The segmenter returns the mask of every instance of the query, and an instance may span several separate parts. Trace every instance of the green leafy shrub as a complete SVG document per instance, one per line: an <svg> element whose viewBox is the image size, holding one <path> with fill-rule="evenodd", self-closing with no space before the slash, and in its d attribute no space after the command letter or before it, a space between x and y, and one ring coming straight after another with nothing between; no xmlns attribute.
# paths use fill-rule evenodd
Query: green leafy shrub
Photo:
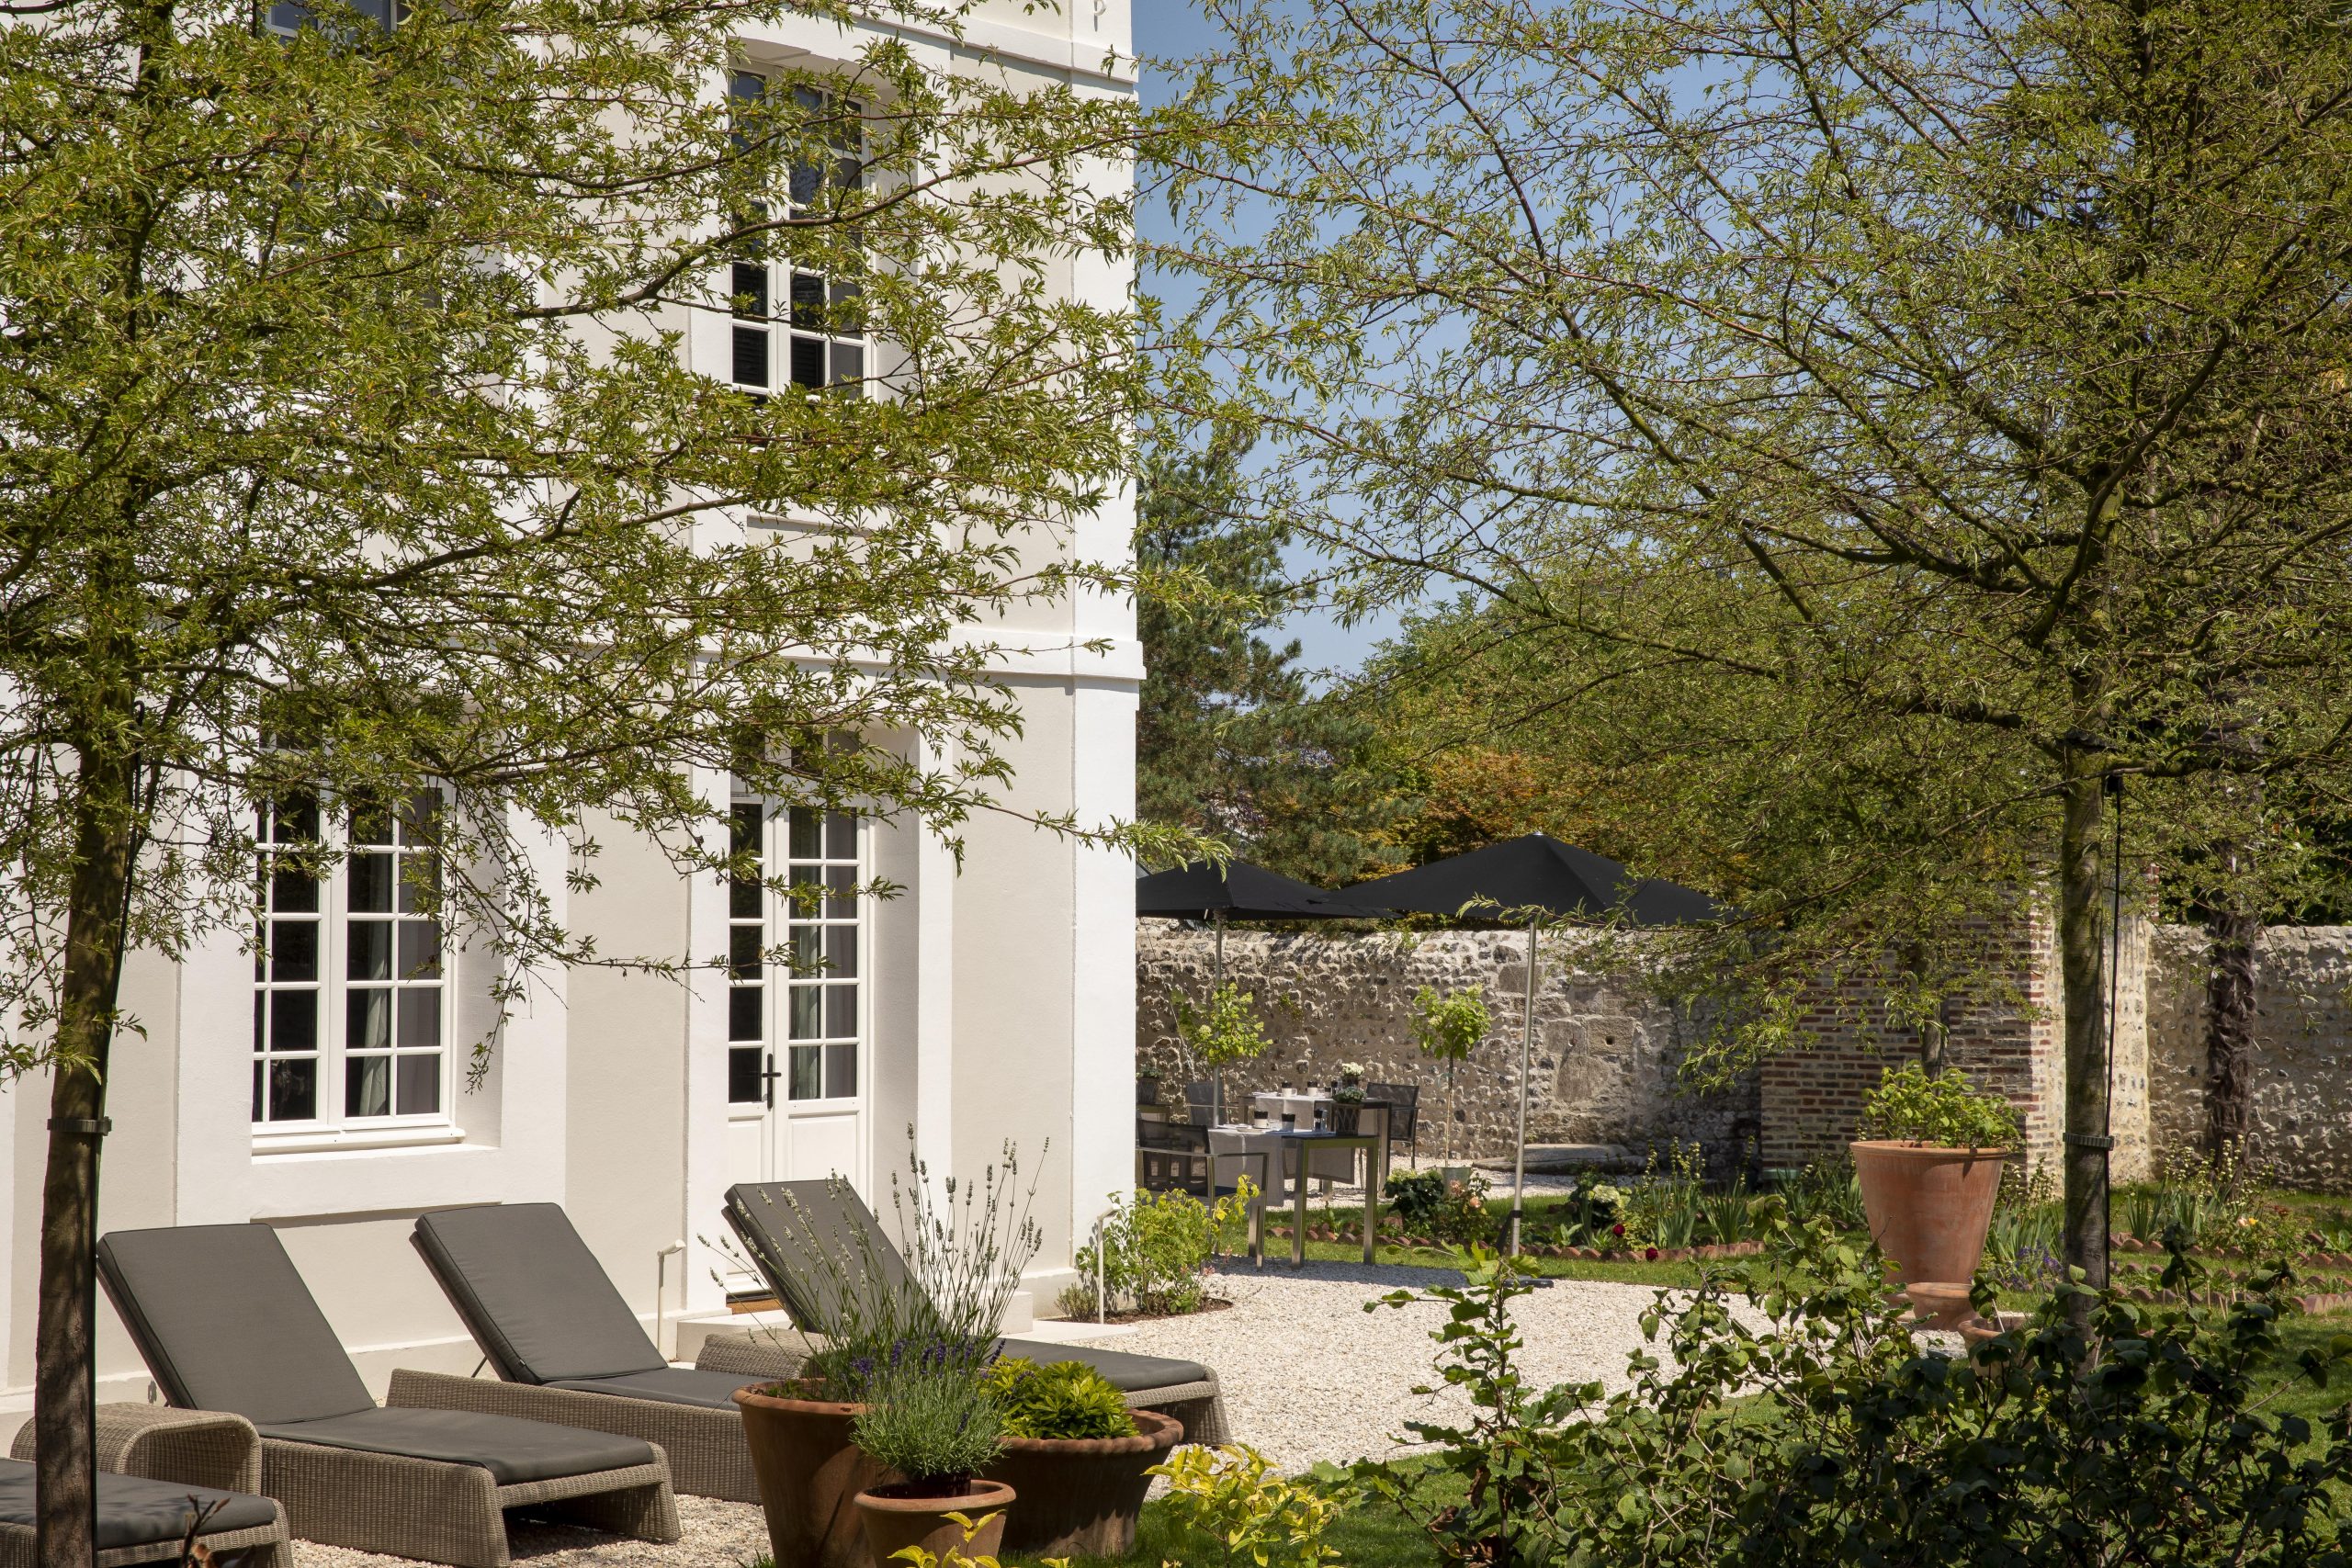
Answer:
<svg viewBox="0 0 2352 1568"><path fill-rule="evenodd" d="M865 1404L853 1422L853 1441L872 1460L912 1483L948 1496L967 1489L971 1478L1000 1453L1002 1429L1001 1412L981 1377L968 1364L944 1353L901 1355L895 1363L876 1369L865 1381Z"/></svg>
<svg viewBox="0 0 2352 1568"><path fill-rule="evenodd" d="M1864 1137L1912 1141L1947 1147L1984 1148L2014 1145L2019 1134L2016 1111L1999 1096L1973 1088L1962 1073L1948 1069L1931 1079L1916 1061L1884 1072L1880 1087L1865 1099L1860 1123Z"/></svg>
<svg viewBox="0 0 2352 1568"><path fill-rule="evenodd" d="M1555 1224L1550 1238L1554 1244L1573 1247L1609 1247L1622 1246L1623 1227L1627 1197L1619 1187L1598 1173L1589 1170L1577 1174L1572 1191L1552 1211Z"/></svg>
<svg viewBox="0 0 2352 1568"><path fill-rule="evenodd" d="M1017 1438L1063 1439L1123 1438L1132 1436L1136 1428L1123 1395L1102 1373L1080 1361L1062 1361L1041 1366L1027 1358L1005 1356L992 1363L984 1383L1001 1411L1004 1434Z"/></svg>
<svg viewBox="0 0 2352 1568"><path fill-rule="evenodd" d="M1431 1238L1447 1244L1461 1245L1490 1236L1497 1221L1485 1203L1490 1187L1485 1176L1474 1171L1451 1179L1442 1168L1398 1172L1389 1176L1385 1191L1408 1235Z"/></svg>
<svg viewBox="0 0 2352 1568"><path fill-rule="evenodd" d="M1817 1222L1835 1231L1857 1235L1867 1232L1867 1219L1858 1179L1851 1162L1842 1156L1813 1163L1782 1179L1776 1190L1783 1201L1788 1222L1800 1229Z"/></svg>
<svg viewBox="0 0 2352 1568"><path fill-rule="evenodd" d="M1815 1564L2047 1568L2138 1563L2180 1568L2347 1568L2344 1500L2352 1483L2352 1407L2316 1422L2270 1409L2290 1381L2328 1385L2352 1364L2352 1334L2285 1359L2278 1325L2291 1309L2286 1271L2267 1269L2228 1312L2145 1307L2062 1282L2027 1327L1996 1337L1962 1359L1918 1346L1875 1258L1819 1224L1792 1233L1781 1221L1770 1267L1713 1273L1693 1294L1660 1292L1643 1326L1658 1348L1630 1358L1631 1387L1611 1395L1598 1383L1532 1393L1521 1383L1510 1303L1530 1284L1511 1263L1480 1257L1462 1285L1387 1298L1445 1303L1440 1374L1467 1396L1474 1416L1461 1426L1408 1423L1467 1500L1441 1505L1409 1466L1360 1465L1360 1480L1423 1525L1442 1562L1465 1564L1564 1562L1585 1568L1812 1568ZM2164 1273L2167 1290L2194 1289L2196 1266L2177 1251Z"/></svg>
<svg viewBox="0 0 2352 1568"><path fill-rule="evenodd" d="M2176 1155L2163 1161L2152 1181L2127 1186L2116 1193L2115 1218L2120 1229L2148 1241L2165 1241L2177 1232L2192 1247L2252 1247L2264 1251L2286 1249L2264 1244L2281 1239L2264 1235L2266 1215L2258 1181L2240 1158L2227 1153L2213 1161L2193 1154Z"/></svg>
<svg viewBox="0 0 2352 1568"><path fill-rule="evenodd" d="M1100 1250L1091 1241L1079 1249L1075 1262L1082 1279L1064 1291L1058 1302L1073 1316L1091 1315L1095 1303L1095 1280L1099 1266L1107 1307L1153 1315L1173 1315L1197 1312L1204 1302L1206 1271L1224 1226L1245 1214L1250 1189L1245 1179L1243 1189L1209 1204L1187 1193L1138 1190L1114 1197L1115 1207L1103 1223Z"/></svg>
<svg viewBox="0 0 2352 1568"><path fill-rule="evenodd" d="M1707 1197L1697 1149L1676 1145L1664 1170L1659 1168L1656 1154L1652 1154L1641 1180L1628 1193L1623 1245L1684 1249L1700 1244L1704 1228Z"/></svg>
<svg viewBox="0 0 2352 1568"><path fill-rule="evenodd" d="M1468 988L1448 992L1424 985L1415 993L1413 1028L1416 1045L1424 1055L1445 1064L1447 1090L1441 1161L1450 1165L1454 1118L1455 1070L1491 1030L1491 1016L1482 991Z"/></svg>
<svg viewBox="0 0 2352 1568"><path fill-rule="evenodd" d="M1344 1498L1310 1484L1270 1475L1268 1460L1248 1445L1229 1444L1213 1450L1193 1445L1176 1449L1167 1461L1146 1472L1168 1480L1167 1506L1187 1535L1208 1549L1199 1559L1221 1568L1320 1568L1340 1554L1324 1540L1341 1511Z"/></svg>
<svg viewBox="0 0 2352 1568"><path fill-rule="evenodd" d="M1984 1271L2002 1289L2041 1289L2066 1275L2063 1257L2063 1208L2055 1173L2046 1166L2035 1168L2029 1177L2014 1166L2005 1170L1987 1239Z"/></svg>

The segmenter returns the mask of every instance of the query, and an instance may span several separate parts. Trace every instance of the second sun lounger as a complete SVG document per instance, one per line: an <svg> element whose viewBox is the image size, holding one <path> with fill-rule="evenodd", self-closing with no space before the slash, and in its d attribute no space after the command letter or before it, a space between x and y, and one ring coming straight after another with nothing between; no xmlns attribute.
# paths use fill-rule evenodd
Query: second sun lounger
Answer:
<svg viewBox="0 0 2352 1568"><path fill-rule="evenodd" d="M503 1512L526 1507L590 1528L658 1542L675 1541L680 1531L665 1458L645 1441L490 1415L377 1405L273 1231L257 1224L111 1232L98 1243L99 1277L168 1402L182 1408L233 1412L252 1421L263 1441L262 1491L284 1504L292 1534L308 1540L474 1568L503 1568L510 1561Z"/></svg>
<svg viewBox="0 0 2352 1568"><path fill-rule="evenodd" d="M733 1392L763 1380L753 1374L670 1368L559 1204L522 1203L435 1211L416 1221L412 1242L502 1381L413 1371L395 1371L391 1387L396 1403L507 1416L644 1438L662 1448L678 1491L741 1502L761 1500Z"/></svg>
<svg viewBox="0 0 2352 1568"><path fill-rule="evenodd" d="M813 1334L823 1335L833 1325L835 1280L854 1278L868 1258L893 1281L904 1281L908 1272L901 1255L857 1194L836 1181L816 1180L737 1185L726 1193L725 1217L797 1325ZM1214 1445L1231 1441L1216 1374L1198 1363L1056 1342L1000 1340L999 1352L1046 1361L1078 1360L1092 1367L1121 1390L1129 1406L1165 1413L1182 1422L1186 1442ZM746 1335L714 1334L705 1341L697 1367L782 1377L797 1374L797 1347L770 1345ZM831 1269L817 1258L821 1248L837 1261Z"/></svg>

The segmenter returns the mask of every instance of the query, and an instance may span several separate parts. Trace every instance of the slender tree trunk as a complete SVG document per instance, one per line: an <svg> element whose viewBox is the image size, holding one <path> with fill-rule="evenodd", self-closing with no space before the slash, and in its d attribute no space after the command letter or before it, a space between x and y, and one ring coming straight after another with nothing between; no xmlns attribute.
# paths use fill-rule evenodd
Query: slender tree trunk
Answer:
<svg viewBox="0 0 2352 1568"><path fill-rule="evenodd" d="M2108 1283L2109 1093L2105 1032L2105 910L2103 782L2097 756L2071 749L2065 754L2061 796L2064 810L2059 853L2057 929L2064 987L2064 1249L2066 1265L2082 1270L2086 1283L2098 1288Z"/></svg>
<svg viewBox="0 0 2352 1568"><path fill-rule="evenodd" d="M2209 1155L2217 1161L2245 1147L2251 1112L2256 956L2262 921L2233 888L2225 890L2222 903L2208 918L2205 928L2210 938L2206 1042L2206 1139ZM2243 846L2231 843L2222 852L2232 873L2242 870Z"/></svg>
<svg viewBox="0 0 2352 1568"><path fill-rule="evenodd" d="M1923 1072L1930 1080L1939 1077L1945 1066L1946 1032L1939 1003L1937 1016L1922 1020L1918 1026L1918 1051ZM1920 987L1926 970L1927 955L1925 942L1914 942L1907 947L1906 959L1916 987Z"/></svg>
<svg viewBox="0 0 2352 1568"><path fill-rule="evenodd" d="M136 847L132 769L115 736L82 752L76 815L76 860L69 894L66 941L42 1201L35 1367L36 1504L41 1568L82 1568L95 1562L94 1351L98 1179L107 1071L124 949L127 893Z"/></svg>

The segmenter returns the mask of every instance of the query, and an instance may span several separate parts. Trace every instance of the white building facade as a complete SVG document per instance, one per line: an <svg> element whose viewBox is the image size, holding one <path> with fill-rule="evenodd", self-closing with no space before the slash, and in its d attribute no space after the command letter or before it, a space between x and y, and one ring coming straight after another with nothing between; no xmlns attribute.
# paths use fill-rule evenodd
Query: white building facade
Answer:
<svg viewBox="0 0 2352 1568"><path fill-rule="evenodd" d="M536 975L480 1061L469 1050L495 1019L489 959L401 905L408 840L398 810L275 825L290 835L315 829L346 852L329 879L266 889L269 959L259 965L243 932L220 930L178 963L135 953L120 1000L143 1031L116 1042L100 1194L100 1229L260 1221L277 1230L332 1324L378 1391L394 1365L467 1372L481 1357L407 1241L416 1214L442 1206L559 1201L649 1326L725 1314L730 1287L719 1201L731 1182L845 1174L880 1208L913 1149L937 1172L973 1175L1014 1144L1046 1238L1029 1283L1040 1305L1071 1279L1070 1257L1112 1194L1133 1181L1134 873L1126 856L1027 826L1024 814L1101 823L1132 817L1138 644L1126 602L1086 595L1022 612L999 671L1024 721L1001 750L1016 773L1002 813L964 826L962 861L915 826L843 814L772 813L718 773L696 782L797 882L892 884L894 897L842 897L808 910L713 877L687 878L649 843L604 824L595 889L566 897L560 846L548 842L540 874L564 918L603 953L702 957L784 947L824 957L822 968L697 968L689 981L594 967ZM1061 12L987 0L960 41L893 29L950 69L988 69L1118 96L1134 91L1126 0L1083 0ZM7 1356L0 1410L29 1410L48 1081L38 1074L0 1091L0 1214L11 1271L0 1314ZM801 341L784 325L753 344L724 307L678 321L698 369L743 386L848 373L860 345ZM858 36L808 21L740 41L742 70L854 58ZM145 1398L148 1375L108 1305L100 1305L100 1398ZM1125 559L1134 520L1125 498L1089 519L1067 546L1089 560ZM1131 283L1124 263L1092 256L1066 265L1059 285L1090 300L1122 302ZM707 525L791 532L790 518Z"/></svg>

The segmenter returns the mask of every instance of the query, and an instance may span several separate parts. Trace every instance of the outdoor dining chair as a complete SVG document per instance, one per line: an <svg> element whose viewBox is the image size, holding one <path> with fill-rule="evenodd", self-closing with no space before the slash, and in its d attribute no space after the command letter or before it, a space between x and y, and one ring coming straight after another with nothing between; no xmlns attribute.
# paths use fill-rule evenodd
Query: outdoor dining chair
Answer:
<svg viewBox="0 0 2352 1568"><path fill-rule="evenodd" d="M1410 1148L1418 1159L1418 1100L1420 1085L1374 1082L1365 1084L1365 1101L1385 1104L1390 1109L1389 1137L1392 1147L1400 1143Z"/></svg>
<svg viewBox="0 0 2352 1568"><path fill-rule="evenodd" d="M836 1179L737 1185L727 1191L723 1213L749 1256L798 1327L820 1337L833 1331L842 1292L859 1287L869 1262L882 1272L885 1287L904 1287L911 1279L900 1253L856 1192ZM1087 1364L1121 1390L1129 1407L1149 1409L1174 1416L1184 1426L1185 1441L1216 1446L1230 1440L1216 1375L1200 1363L1108 1350L1092 1345L999 1340L995 1352ZM705 1340L697 1367L774 1378L797 1375L801 1359L797 1347L783 1347L745 1334L715 1333Z"/></svg>
<svg viewBox="0 0 2352 1568"><path fill-rule="evenodd" d="M96 1469L96 1562L99 1568L151 1562L179 1563L190 1539L213 1562L239 1552L250 1568L292 1568L285 1511L262 1490L259 1437L249 1421L225 1413L180 1411L147 1404L101 1404L95 1408L94 1446ZM34 1423L27 1422L17 1433L10 1460L0 1461L0 1568L36 1568L37 1541Z"/></svg>
<svg viewBox="0 0 2352 1568"><path fill-rule="evenodd" d="M487 1414L402 1406L397 1381L390 1404L379 1408L273 1230L254 1223L113 1232L96 1248L100 1279L161 1391L174 1406L243 1416L259 1431L263 1493L283 1504L291 1533L305 1540L474 1568L504 1568L510 1560L505 1511L527 1508L589 1528L663 1544L679 1539L678 1519L664 1454L646 1440Z"/></svg>
<svg viewBox="0 0 2352 1568"><path fill-rule="evenodd" d="M428 1213L415 1223L411 1241L501 1381L409 1371L393 1373L394 1394L401 1404L499 1415L641 1438L660 1446L669 1461L674 1490L741 1502L761 1501L734 1393L758 1378L670 1367L559 1204L542 1202L485 1205Z"/></svg>

